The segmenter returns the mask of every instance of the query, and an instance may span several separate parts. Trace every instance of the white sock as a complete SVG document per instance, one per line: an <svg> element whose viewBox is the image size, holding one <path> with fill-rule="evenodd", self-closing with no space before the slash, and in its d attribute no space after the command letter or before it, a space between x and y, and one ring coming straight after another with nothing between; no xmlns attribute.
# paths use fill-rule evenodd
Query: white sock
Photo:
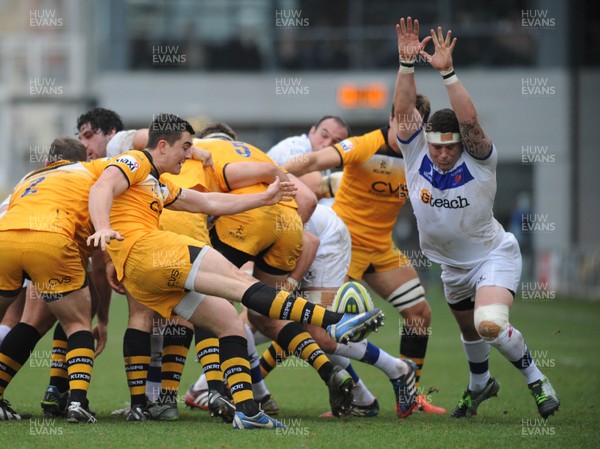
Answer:
<svg viewBox="0 0 600 449"><path fill-rule="evenodd" d="M258 354L253 334L248 324L245 324L247 343L247 349L249 357L252 382L253 395L258 400L262 399L270 394L270 393L266 386L260 370L260 358Z"/></svg>
<svg viewBox="0 0 600 449"><path fill-rule="evenodd" d="M379 358L377 360L373 365L381 370L387 375L389 379L396 379L408 372L408 364L402 360L396 357L391 356L390 354L382 350L380 350Z"/></svg>
<svg viewBox="0 0 600 449"><path fill-rule="evenodd" d="M482 339L475 341L465 341L461 334L461 339L467 359L469 363L470 378L468 389L474 392L480 391L485 387L490 377L490 373L488 363L490 348L490 344Z"/></svg>
<svg viewBox="0 0 600 449"><path fill-rule="evenodd" d="M193 389L197 391L198 390L208 390L208 386L205 374L201 374L193 386Z"/></svg>
<svg viewBox="0 0 600 449"><path fill-rule="evenodd" d="M404 374L408 371L408 366L404 362L372 344L366 340L358 342L350 342L346 344L338 344L336 348L335 354L340 355L372 365L380 369L391 379L396 379Z"/></svg>
<svg viewBox="0 0 600 449"><path fill-rule="evenodd" d="M369 391L361 379L355 383L352 391L353 395L353 404L361 406L366 406L372 404L375 399L374 395Z"/></svg>
<svg viewBox="0 0 600 449"><path fill-rule="evenodd" d="M1 343L11 329L11 327L4 325L0 325L0 345Z"/></svg>
<svg viewBox="0 0 600 449"><path fill-rule="evenodd" d="M253 333L253 337L256 345L257 345L271 341L271 339L267 337L263 334L257 330Z"/></svg>
<svg viewBox="0 0 600 449"><path fill-rule="evenodd" d="M527 384L534 382L542 378L544 376L532 360L522 334L515 328L510 325L494 340L489 343L493 346L522 373Z"/></svg>
<svg viewBox="0 0 600 449"><path fill-rule="evenodd" d="M356 360L360 360L364 357L368 343L366 339L356 342L349 342L345 344L338 343L336 347L335 354L350 358Z"/></svg>

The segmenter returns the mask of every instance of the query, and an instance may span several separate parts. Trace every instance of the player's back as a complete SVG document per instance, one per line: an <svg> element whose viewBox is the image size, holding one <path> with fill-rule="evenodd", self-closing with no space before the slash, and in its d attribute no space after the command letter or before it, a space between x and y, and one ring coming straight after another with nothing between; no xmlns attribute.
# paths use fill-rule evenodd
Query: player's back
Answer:
<svg viewBox="0 0 600 449"><path fill-rule="evenodd" d="M212 153L214 168L207 170L212 176L220 190L224 192L239 193L255 193L264 191L268 186L263 183L259 183L249 186L235 189L231 189L225 174L225 168L228 164L238 162L262 162L275 163L267 154L250 144L243 142L222 140L220 139L194 139L194 146L204 149Z"/></svg>
<svg viewBox="0 0 600 449"><path fill-rule="evenodd" d="M59 233L73 238L79 228L89 228L88 198L90 189L108 163L106 159L89 162L59 162L42 169L33 172L16 186L12 195L8 210L0 222L0 230L18 230L41 231Z"/></svg>

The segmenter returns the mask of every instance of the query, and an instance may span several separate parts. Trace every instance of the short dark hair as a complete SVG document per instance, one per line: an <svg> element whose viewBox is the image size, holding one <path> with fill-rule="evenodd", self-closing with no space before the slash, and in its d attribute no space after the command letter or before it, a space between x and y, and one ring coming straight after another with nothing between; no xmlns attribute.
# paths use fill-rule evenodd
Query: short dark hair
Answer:
<svg viewBox="0 0 600 449"><path fill-rule="evenodd" d="M446 133L460 133L460 127L455 113L452 109L446 108L437 111L434 113L429 121L429 131L435 132Z"/></svg>
<svg viewBox="0 0 600 449"><path fill-rule="evenodd" d="M86 161L87 157L86 147L78 140L74 138L65 136L66 137L58 137L53 140L50 147L47 158L49 163L65 160L74 162L79 161Z"/></svg>
<svg viewBox="0 0 600 449"><path fill-rule="evenodd" d="M341 117L332 115L327 115L322 117L312 126L316 129L318 128L323 121L330 119L332 119L344 128L345 128L349 136L351 133L351 131L349 126Z"/></svg>
<svg viewBox="0 0 600 449"><path fill-rule="evenodd" d="M187 132L194 136L195 131L190 123L176 115L165 113L159 113L151 122L148 129L148 140L147 147L151 149L156 148L160 140L165 140L171 145L181 138L183 133Z"/></svg>
<svg viewBox="0 0 600 449"><path fill-rule="evenodd" d="M234 140L236 140L237 136L234 130L227 123L221 122L216 122L208 125L200 131L197 135L198 138L205 138L211 134L220 133L224 134L230 137Z"/></svg>
<svg viewBox="0 0 600 449"><path fill-rule="evenodd" d="M119 115L115 112L111 110L98 107L90 110L84 114L80 115L77 121L77 133L85 123L89 123L94 132L101 130L104 135L108 134L113 129L117 132L123 131L124 126Z"/></svg>

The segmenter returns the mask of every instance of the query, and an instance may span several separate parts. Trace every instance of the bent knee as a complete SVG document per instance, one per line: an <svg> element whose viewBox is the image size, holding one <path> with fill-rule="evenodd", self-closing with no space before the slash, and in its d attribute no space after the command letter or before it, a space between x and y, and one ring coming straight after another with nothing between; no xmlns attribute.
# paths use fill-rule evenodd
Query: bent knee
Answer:
<svg viewBox="0 0 600 449"><path fill-rule="evenodd" d="M482 339L488 340L492 340L497 338L502 330L499 324L492 321L486 321L488 320L480 322L477 328L477 332Z"/></svg>
<svg viewBox="0 0 600 449"><path fill-rule="evenodd" d="M508 306L504 304L493 304L476 308L474 314L474 321L475 327L480 337L488 341L494 340L499 337L502 331L508 327L509 322L508 318L509 312Z"/></svg>

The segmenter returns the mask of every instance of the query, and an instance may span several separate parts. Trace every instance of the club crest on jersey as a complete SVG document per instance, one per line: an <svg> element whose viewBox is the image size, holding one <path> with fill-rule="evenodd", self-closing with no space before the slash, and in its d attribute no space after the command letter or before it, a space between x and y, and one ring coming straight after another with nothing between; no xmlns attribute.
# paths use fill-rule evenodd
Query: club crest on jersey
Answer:
<svg viewBox="0 0 600 449"><path fill-rule="evenodd" d="M117 158L115 162L119 162L125 164L130 170L132 172L136 171L140 166L139 162L133 157L131 156L121 156Z"/></svg>
<svg viewBox="0 0 600 449"><path fill-rule="evenodd" d="M446 190L460 187L475 179L464 162L458 166L447 172L441 173L434 169L433 163L426 155L422 161L421 165L419 169L419 174L431 183L432 187L441 190Z"/></svg>
<svg viewBox="0 0 600 449"><path fill-rule="evenodd" d="M345 153L354 149L354 144L349 140L344 140L338 144L340 145L340 146Z"/></svg>

